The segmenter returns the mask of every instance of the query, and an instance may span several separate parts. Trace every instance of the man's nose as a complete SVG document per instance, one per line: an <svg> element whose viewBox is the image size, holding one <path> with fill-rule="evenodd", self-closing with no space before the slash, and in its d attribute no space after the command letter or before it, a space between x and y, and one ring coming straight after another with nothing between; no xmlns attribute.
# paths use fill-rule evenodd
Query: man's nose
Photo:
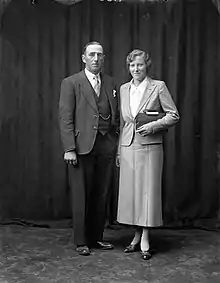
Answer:
<svg viewBox="0 0 220 283"><path fill-rule="evenodd" d="M94 60L97 61L98 59L98 54L95 54L94 56Z"/></svg>

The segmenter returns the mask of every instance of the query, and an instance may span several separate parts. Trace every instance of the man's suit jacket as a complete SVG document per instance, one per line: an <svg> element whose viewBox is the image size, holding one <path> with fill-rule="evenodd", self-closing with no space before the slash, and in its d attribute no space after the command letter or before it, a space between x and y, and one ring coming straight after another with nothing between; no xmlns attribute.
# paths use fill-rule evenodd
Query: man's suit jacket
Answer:
<svg viewBox="0 0 220 283"><path fill-rule="evenodd" d="M161 131L175 124L179 120L179 116L178 111L168 90L164 82L163 81L155 80L148 78L148 83L142 99L139 105L138 109L138 113L141 113L145 111L156 111L160 113L163 112L166 114L163 118L159 119L148 124L152 128L152 133L148 135L144 136L137 134L136 136L140 144L147 144L162 143L163 139L163 135ZM122 85L120 89L121 118L121 130L120 145L125 146L129 146L132 142L135 131L135 117L132 116L130 108L130 83L125 83L127 84Z"/></svg>
<svg viewBox="0 0 220 283"><path fill-rule="evenodd" d="M90 83L84 72L84 70L67 78L62 81L60 95L59 108L60 128L63 147L65 152L75 150L79 154L88 154L92 149L97 135L99 115L96 100L95 102L94 91ZM111 111L111 128L110 133L115 140L115 144L117 140L117 134L119 126L119 114L117 93L116 88L111 77L110 76L101 74L101 91L105 91L107 95Z"/></svg>

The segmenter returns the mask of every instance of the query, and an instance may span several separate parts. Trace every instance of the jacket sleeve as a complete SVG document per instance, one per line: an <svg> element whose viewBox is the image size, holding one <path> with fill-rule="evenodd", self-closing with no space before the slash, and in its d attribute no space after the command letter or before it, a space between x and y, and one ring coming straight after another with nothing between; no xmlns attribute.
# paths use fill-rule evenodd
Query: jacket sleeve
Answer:
<svg viewBox="0 0 220 283"><path fill-rule="evenodd" d="M159 96L160 102L162 109L165 114L165 115L163 118L159 119L156 121L151 122L152 124L153 133L155 133L161 130L167 129L175 124L179 121L179 114L175 104L169 91L165 83L162 81L160 86L159 89Z"/></svg>
<svg viewBox="0 0 220 283"><path fill-rule="evenodd" d="M119 136L120 132L120 95L119 88L116 84L115 87L116 91L117 90L116 92L117 96L117 102L116 113L115 117L116 123L116 132Z"/></svg>
<svg viewBox="0 0 220 283"><path fill-rule="evenodd" d="M123 87L123 86L120 87L119 96L119 117L120 117L119 121L120 119L119 124L119 138L118 143L117 154L120 155L121 149L121 141L123 128L125 123L122 115L122 104L121 106L122 100L122 91L121 91Z"/></svg>
<svg viewBox="0 0 220 283"><path fill-rule="evenodd" d="M70 151L75 150L75 133L74 135L75 129L74 122L75 112L75 97L74 86L73 82L69 79L64 79L61 84L60 94L59 107L59 119L61 138L64 150L66 152Z"/></svg>

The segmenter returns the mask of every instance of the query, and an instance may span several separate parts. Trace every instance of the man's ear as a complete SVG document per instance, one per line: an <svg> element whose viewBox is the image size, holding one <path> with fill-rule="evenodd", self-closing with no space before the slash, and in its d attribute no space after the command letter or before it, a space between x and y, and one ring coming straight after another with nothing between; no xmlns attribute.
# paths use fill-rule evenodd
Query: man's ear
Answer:
<svg viewBox="0 0 220 283"><path fill-rule="evenodd" d="M83 63L86 63L85 56L86 55L82 54L82 59Z"/></svg>

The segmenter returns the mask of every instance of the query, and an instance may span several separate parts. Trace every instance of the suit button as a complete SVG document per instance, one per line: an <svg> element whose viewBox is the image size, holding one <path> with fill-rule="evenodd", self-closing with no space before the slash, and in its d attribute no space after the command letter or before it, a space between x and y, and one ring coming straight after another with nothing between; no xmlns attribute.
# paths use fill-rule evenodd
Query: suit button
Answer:
<svg viewBox="0 0 220 283"><path fill-rule="evenodd" d="M94 118L98 118L100 116L98 115L94 115Z"/></svg>
<svg viewBox="0 0 220 283"><path fill-rule="evenodd" d="M97 126L93 126L93 129L97 130L98 129Z"/></svg>

